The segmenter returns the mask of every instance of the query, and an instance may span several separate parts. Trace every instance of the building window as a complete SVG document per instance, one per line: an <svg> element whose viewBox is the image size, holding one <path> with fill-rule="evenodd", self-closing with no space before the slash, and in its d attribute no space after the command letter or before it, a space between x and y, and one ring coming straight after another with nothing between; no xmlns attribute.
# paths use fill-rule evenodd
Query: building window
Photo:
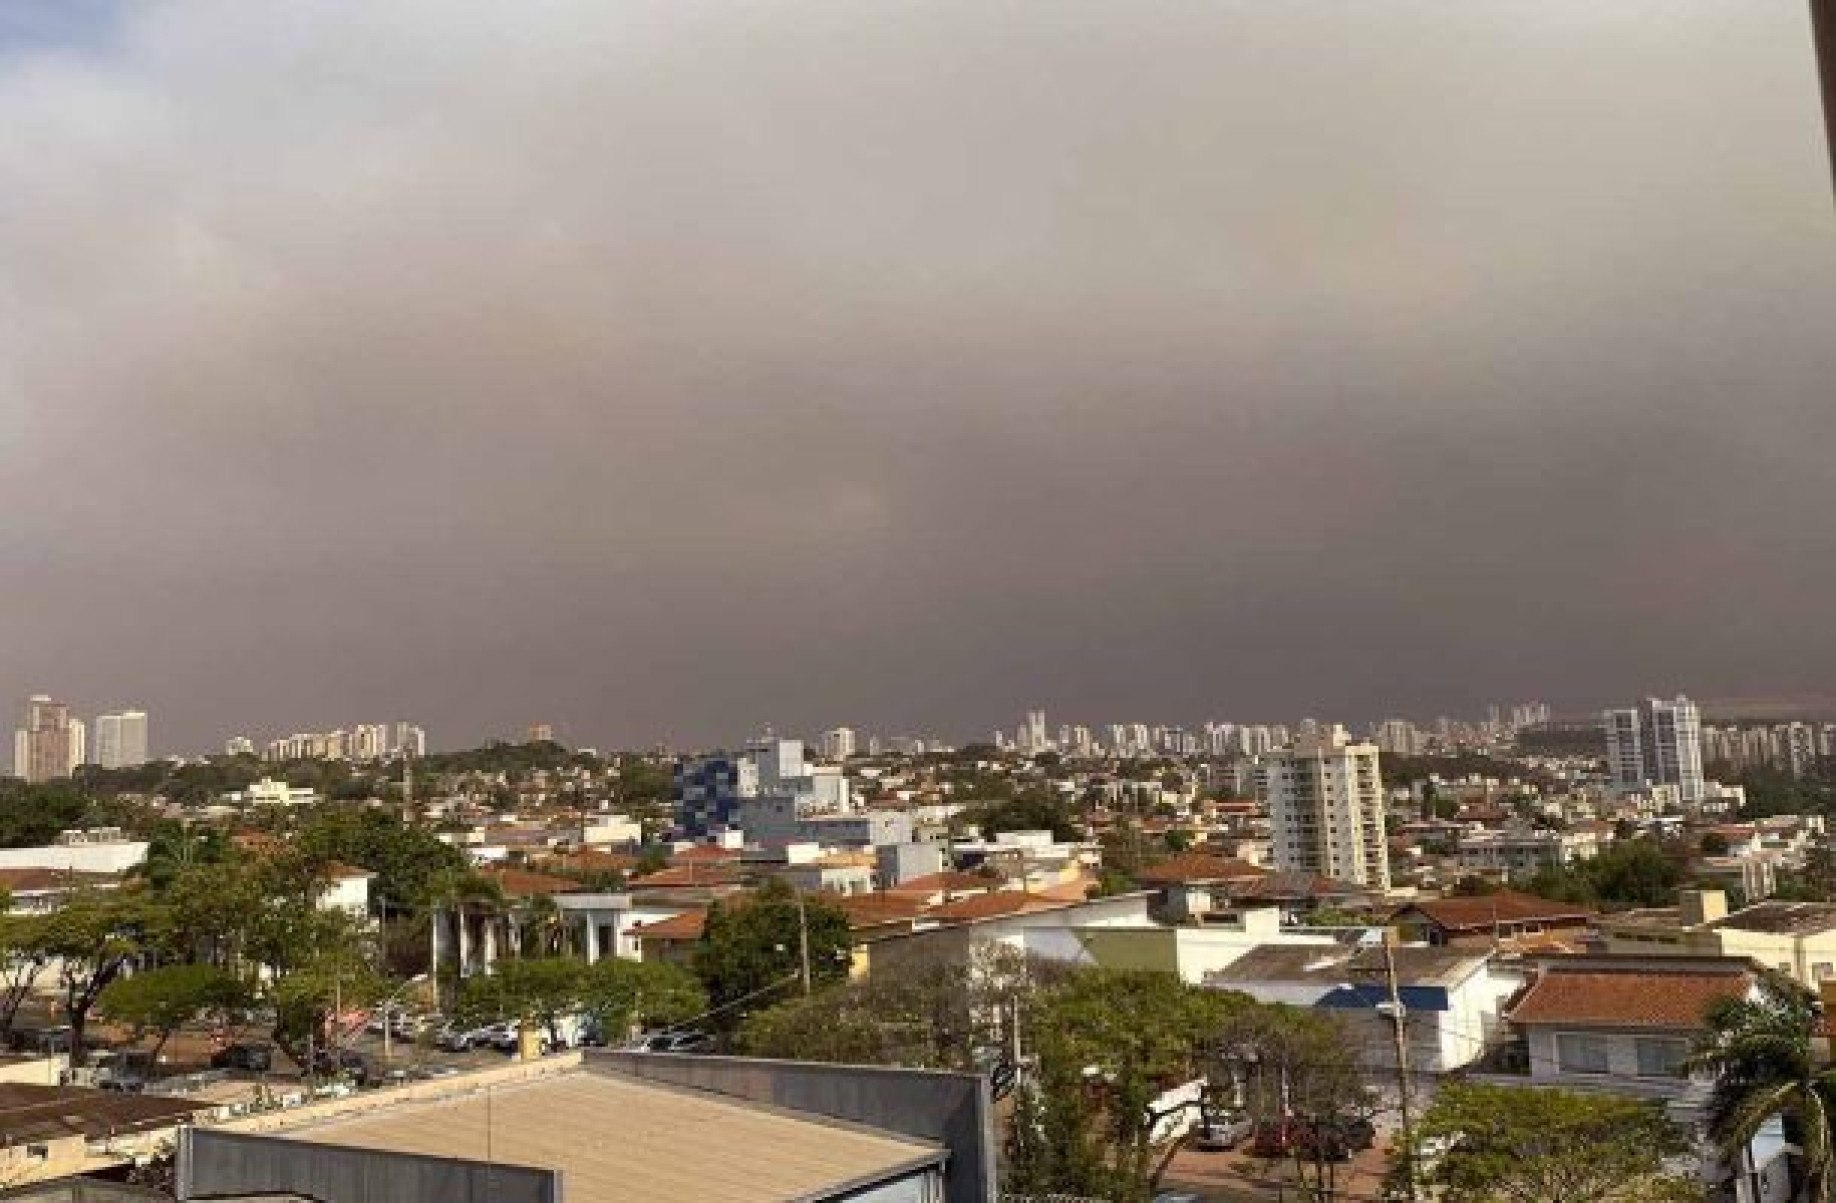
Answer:
<svg viewBox="0 0 1836 1203"><path fill-rule="evenodd" d="M1813 965L1813 976L1816 981L1823 981L1836 975L1836 967L1828 962L1820 962Z"/></svg>
<svg viewBox="0 0 1836 1203"><path fill-rule="evenodd" d="M1606 1074L1609 1070L1609 1049L1606 1039L1595 1035L1563 1033L1557 1035L1557 1060L1561 1072L1583 1074Z"/></svg>
<svg viewBox="0 0 1836 1203"><path fill-rule="evenodd" d="M1635 1041L1638 1077L1684 1077L1684 1063L1689 1052L1684 1041L1671 1039L1640 1038Z"/></svg>

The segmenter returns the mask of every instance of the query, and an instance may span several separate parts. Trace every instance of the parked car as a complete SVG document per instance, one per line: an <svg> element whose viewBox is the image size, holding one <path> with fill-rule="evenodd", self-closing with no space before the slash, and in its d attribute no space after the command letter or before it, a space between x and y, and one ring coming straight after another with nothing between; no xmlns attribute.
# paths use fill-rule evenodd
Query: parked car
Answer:
<svg viewBox="0 0 1836 1203"><path fill-rule="evenodd" d="M1355 1146L1351 1136L1340 1123L1316 1123L1295 1119L1267 1121L1257 1125L1252 1149L1256 1156L1274 1158L1297 1154L1305 1158L1320 1158L1333 1161L1348 1160Z"/></svg>
<svg viewBox="0 0 1836 1203"><path fill-rule="evenodd" d="M1193 1140L1194 1147L1203 1151L1227 1151L1235 1148L1251 1137L1256 1132L1256 1124L1246 1115L1241 1113L1219 1112L1198 1127Z"/></svg>
<svg viewBox="0 0 1836 1203"><path fill-rule="evenodd" d="M491 1046L495 1029L502 1025L484 1025L468 1027L464 1025L449 1025L439 1030L434 1042L441 1050L456 1052Z"/></svg>
<svg viewBox="0 0 1836 1203"><path fill-rule="evenodd" d="M632 1046L633 1050L657 1053L694 1053L707 1051L713 1047L713 1038L704 1032L683 1032L650 1034L639 1038Z"/></svg>
<svg viewBox="0 0 1836 1203"><path fill-rule="evenodd" d="M1321 1121L1321 1129L1353 1151L1361 1151L1374 1147L1376 1136L1375 1126L1368 1118L1341 1118L1334 1120Z"/></svg>
<svg viewBox="0 0 1836 1203"><path fill-rule="evenodd" d="M314 1051L312 1058L312 1071L320 1076L344 1075L350 1078L360 1087L371 1078L368 1061L357 1050L344 1048L334 1049L321 1048Z"/></svg>
<svg viewBox="0 0 1836 1203"><path fill-rule="evenodd" d="M128 1093L142 1093L146 1088L151 1072L151 1062L146 1053L138 1050L122 1050L101 1054L94 1069L93 1084L100 1089Z"/></svg>
<svg viewBox="0 0 1836 1203"><path fill-rule="evenodd" d="M486 1035L485 1043L501 1052L509 1054L517 1051L520 1041L521 1025L515 1021L503 1021L489 1026L485 1029Z"/></svg>
<svg viewBox="0 0 1836 1203"><path fill-rule="evenodd" d="M213 1068L239 1069L267 1073L273 1066L273 1048L269 1044L235 1043L213 1052L210 1062Z"/></svg>

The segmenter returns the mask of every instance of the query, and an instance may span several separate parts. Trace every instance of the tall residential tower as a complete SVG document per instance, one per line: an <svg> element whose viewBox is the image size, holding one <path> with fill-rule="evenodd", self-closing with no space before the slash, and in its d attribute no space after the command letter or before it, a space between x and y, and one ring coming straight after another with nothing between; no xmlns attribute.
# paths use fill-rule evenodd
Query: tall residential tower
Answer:
<svg viewBox="0 0 1836 1203"><path fill-rule="evenodd" d="M1382 891L1391 887L1378 747L1373 743L1352 741L1343 728L1335 726L1304 734L1288 746L1269 753L1258 767L1258 785L1269 806L1273 828L1275 864L1279 870L1305 872Z"/></svg>
<svg viewBox="0 0 1836 1203"><path fill-rule="evenodd" d="M1706 782L1702 766L1700 717L1696 704L1681 695L1671 700L1648 698L1640 707L1605 710L1603 717L1606 736L1608 769L1616 790L1635 791L1658 785L1676 786L1680 803L1691 805L1702 802L1706 795Z"/></svg>

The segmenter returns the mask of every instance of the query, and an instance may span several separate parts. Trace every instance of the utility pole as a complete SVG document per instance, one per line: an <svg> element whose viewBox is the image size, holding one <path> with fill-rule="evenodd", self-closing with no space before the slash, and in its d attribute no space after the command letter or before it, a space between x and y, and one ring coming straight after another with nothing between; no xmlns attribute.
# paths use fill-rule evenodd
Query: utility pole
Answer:
<svg viewBox="0 0 1836 1203"><path fill-rule="evenodd" d="M1393 933L1387 929L1383 933L1383 955L1388 994L1387 1008L1392 1022L1398 1081L1401 1136L1404 1148L1404 1173L1407 1199L1414 1203L1418 1200L1414 1159L1415 1149L1411 1111L1411 1091L1407 1050L1406 1013L1400 995L1394 954Z"/></svg>
<svg viewBox="0 0 1836 1203"><path fill-rule="evenodd" d="M812 994L812 977L807 913L802 889L799 887L795 889L799 927L800 971L803 995L807 998Z"/></svg>

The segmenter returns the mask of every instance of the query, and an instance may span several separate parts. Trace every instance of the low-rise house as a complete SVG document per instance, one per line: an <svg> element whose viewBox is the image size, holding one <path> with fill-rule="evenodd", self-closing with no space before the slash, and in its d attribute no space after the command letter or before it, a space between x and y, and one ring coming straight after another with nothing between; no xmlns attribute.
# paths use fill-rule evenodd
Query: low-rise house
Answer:
<svg viewBox="0 0 1836 1203"><path fill-rule="evenodd" d="M1729 914L1723 890L1682 890L1679 907L1638 910L1600 917L1596 924L1606 953L1650 957L1677 956L1691 957L1718 956L1745 958L1779 971L1816 990L1822 982L1836 980L1836 903L1764 901Z"/></svg>
<svg viewBox="0 0 1836 1203"><path fill-rule="evenodd" d="M1159 890L1158 909L1171 920L1178 921L1195 919L1228 906L1231 888L1252 885L1269 876L1269 870L1242 860L1189 850L1140 871L1136 876L1144 887Z"/></svg>
<svg viewBox="0 0 1836 1203"><path fill-rule="evenodd" d="M0 890L4 890L9 903L10 914L44 914L60 909L72 894L89 891L119 889L123 879L119 874L82 872L56 869L24 867L20 868L0 868Z"/></svg>
<svg viewBox="0 0 1836 1203"><path fill-rule="evenodd" d="M1580 939L1590 929L1595 915L1587 908L1504 889L1490 894L1417 899L1393 913L1390 920L1408 940L1439 946L1475 948L1499 948L1505 941L1527 936L1558 935Z"/></svg>
<svg viewBox="0 0 1836 1203"><path fill-rule="evenodd" d="M1505 1037L1500 1015L1505 1001L1522 986L1522 978L1480 950L1407 946L1390 949L1411 1070L1438 1074L1473 1065ZM1242 992L1260 1001L1327 1010L1340 1018L1370 1070L1395 1069L1394 1019L1384 949L1366 944L1320 947L1273 944L1253 948L1224 969L1205 975L1205 986Z"/></svg>
<svg viewBox="0 0 1836 1203"><path fill-rule="evenodd" d="M1598 957L1554 958L1535 966L1530 985L1508 1010L1508 1022L1525 1039L1527 1076L1536 1084L1591 1088L1609 1086L1619 1092L1672 1099L1684 1096L1690 1084L1685 1068L1693 1040L1705 1030L1708 1011L1718 1001L1749 997L1755 986L1755 965L1743 958L1705 957Z"/></svg>

